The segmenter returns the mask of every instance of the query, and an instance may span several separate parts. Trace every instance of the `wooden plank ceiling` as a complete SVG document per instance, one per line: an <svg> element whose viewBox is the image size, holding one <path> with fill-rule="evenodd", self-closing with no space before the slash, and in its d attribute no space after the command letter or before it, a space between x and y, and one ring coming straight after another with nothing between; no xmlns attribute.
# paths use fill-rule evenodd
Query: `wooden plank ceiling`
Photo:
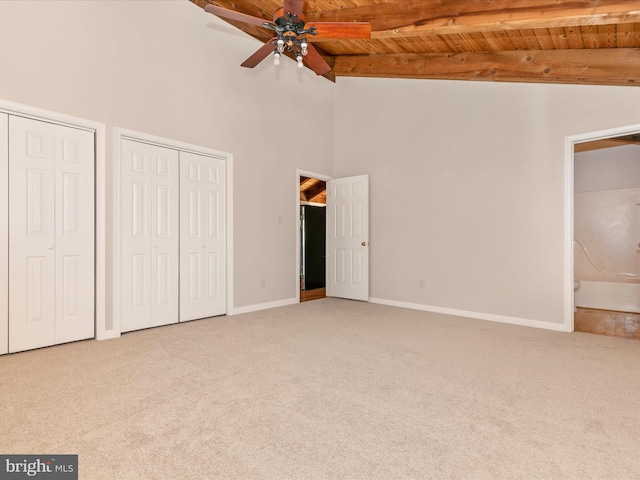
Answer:
<svg viewBox="0 0 640 480"><path fill-rule="evenodd" d="M326 204L326 182L313 178L302 176L300 178L300 200L306 202L310 202Z"/></svg>
<svg viewBox="0 0 640 480"><path fill-rule="evenodd" d="M332 68L327 78L333 79L337 76L475 80L548 83L610 85L640 85L640 1L574 0L307 0L304 6L307 22L340 21L366 21L372 24L371 40L342 40L312 41ZM271 20L276 9L282 6L282 0L190 0L202 8L209 3L250 15ZM228 22L265 43L272 35L272 31L236 22ZM239 65L246 58L238 58Z"/></svg>

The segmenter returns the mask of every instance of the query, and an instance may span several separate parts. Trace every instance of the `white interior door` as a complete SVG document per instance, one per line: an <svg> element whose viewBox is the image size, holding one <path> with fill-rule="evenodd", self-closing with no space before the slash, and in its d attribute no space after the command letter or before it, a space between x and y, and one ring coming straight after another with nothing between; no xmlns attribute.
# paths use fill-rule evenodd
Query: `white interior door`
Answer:
<svg viewBox="0 0 640 480"><path fill-rule="evenodd" d="M180 152L180 321L185 321L226 314L226 247L225 164L224 160L187 152Z"/></svg>
<svg viewBox="0 0 640 480"><path fill-rule="evenodd" d="M327 184L327 245L328 255L327 296L369 301L369 239L369 216L368 175L357 176L330 180Z"/></svg>
<svg viewBox="0 0 640 480"><path fill-rule="evenodd" d="M9 116L9 351L13 352L92 337L94 333L94 166L94 142L93 133L20 117Z"/></svg>
<svg viewBox="0 0 640 480"><path fill-rule="evenodd" d="M153 147L152 160L152 172L153 173L151 211L151 325L158 326L173 323L177 323L179 310L179 199L179 184L178 151L160 147Z"/></svg>
<svg viewBox="0 0 640 480"><path fill-rule="evenodd" d="M4 354L8 353L8 330L9 326L8 321L8 115L0 112L0 354Z"/></svg>
<svg viewBox="0 0 640 480"><path fill-rule="evenodd" d="M94 337L95 333L94 310L95 255L94 180L94 136L92 132L56 125L56 156L55 187L55 303L56 307L55 324L55 343L60 343Z"/></svg>
<svg viewBox="0 0 640 480"><path fill-rule="evenodd" d="M12 352L54 344L55 338L55 224L54 215L55 125L12 116L10 120L9 137L9 203L10 207L9 224L9 275L10 295L15 296L9 303L10 334L9 345Z"/></svg>
<svg viewBox="0 0 640 480"><path fill-rule="evenodd" d="M121 197L120 280L121 332L123 332L178 322L178 254L179 238L178 215L178 151L131 140L123 139L121 157Z"/></svg>

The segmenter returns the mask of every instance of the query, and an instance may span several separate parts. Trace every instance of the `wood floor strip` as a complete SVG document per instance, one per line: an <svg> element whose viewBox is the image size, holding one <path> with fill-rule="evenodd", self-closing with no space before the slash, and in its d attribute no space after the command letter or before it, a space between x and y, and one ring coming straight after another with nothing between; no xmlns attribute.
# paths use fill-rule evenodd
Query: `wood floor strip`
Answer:
<svg viewBox="0 0 640 480"><path fill-rule="evenodd" d="M638 339L640 339L640 314L633 313L582 308L578 308L574 315L574 331L579 332L590 333L602 335Z"/></svg>
<svg viewBox="0 0 640 480"><path fill-rule="evenodd" d="M326 288L319 288L321 289L307 290L301 290L300 295L300 302L302 302L320 299L326 297Z"/></svg>

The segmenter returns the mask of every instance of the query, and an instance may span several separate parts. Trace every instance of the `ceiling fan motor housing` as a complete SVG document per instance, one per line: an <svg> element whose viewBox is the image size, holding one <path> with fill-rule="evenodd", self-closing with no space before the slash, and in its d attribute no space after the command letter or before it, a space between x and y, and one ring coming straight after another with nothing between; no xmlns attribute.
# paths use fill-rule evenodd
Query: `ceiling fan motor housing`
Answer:
<svg viewBox="0 0 640 480"><path fill-rule="evenodd" d="M298 16L289 12L285 13L281 6L274 14L274 25L267 22L262 26L275 31L278 35L280 37L286 38L288 45L293 37L299 37L305 35L317 35L316 28L315 26L305 30L306 16L302 13L299 18Z"/></svg>
<svg viewBox="0 0 640 480"><path fill-rule="evenodd" d="M284 8L282 7L276 10L274 14L274 23L265 22L263 26L274 31L277 35L277 39L274 43L277 47L277 53L283 53L285 46L288 51L293 51L297 57L301 54L302 56L306 56L308 43L304 35L317 35L315 26L305 30L305 25L306 17L302 13L298 16L289 12L284 13Z"/></svg>

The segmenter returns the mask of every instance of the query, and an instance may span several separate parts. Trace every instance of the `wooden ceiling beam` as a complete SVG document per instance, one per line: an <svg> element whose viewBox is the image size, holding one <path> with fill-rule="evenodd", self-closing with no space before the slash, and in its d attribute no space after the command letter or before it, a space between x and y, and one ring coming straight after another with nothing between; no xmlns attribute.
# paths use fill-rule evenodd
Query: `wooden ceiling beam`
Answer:
<svg viewBox="0 0 640 480"><path fill-rule="evenodd" d="M474 80L518 82L582 84L640 86L640 48L611 48L609 49L579 50L574 49L558 50L516 51L464 53L393 54L336 56L333 72L339 76Z"/></svg>
<svg viewBox="0 0 640 480"><path fill-rule="evenodd" d="M609 141L620 144L635 145L640 145L640 135L638 134L633 134L629 135L610 138Z"/></svg>
<svg viewBox="0 0 640 480"><path fill-rule="evenodd" d="M326 21L369 21L372 26L372 39L398 38L423 35L447 35L467 33L508 30L633 23L640 22L640 3L636 0L619 1L611 0L434 0L430 1L418 0L402 0L396 2L343 8L339 10L307 13L308 23Z"/></svg>
<svg viewBox="0 0 640 480"><path fill-rule="evenodd" d="M326 191L326 182L318 180L312 187L305 191L306 201L314 201L315 198L321 194Z"/></svg>

